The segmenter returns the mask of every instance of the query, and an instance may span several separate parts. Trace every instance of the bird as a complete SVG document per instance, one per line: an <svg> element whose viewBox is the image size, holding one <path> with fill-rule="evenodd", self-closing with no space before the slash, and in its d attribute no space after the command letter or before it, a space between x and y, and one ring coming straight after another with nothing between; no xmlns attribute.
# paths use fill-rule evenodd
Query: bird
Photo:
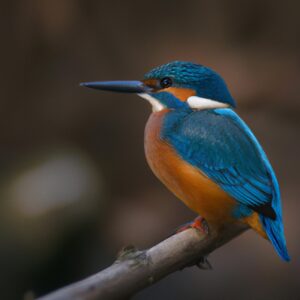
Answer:
<svg viewBox="0 0 300 300"><path fill-rule="evenodd" d="M262 237L270 241L280 258L285 261L290 260L286 244L282 215L281 198L277 178L264 150L251 130L235 111L236 103L222 77L216 72L210 68L200 64L183 61L173 61L155 68L145 74L143 80L133 81L97 81L80 83L86 87L101 90L136 94L148 101L152 107L152 112L146 124L144 142L146 159L155 176L178 198L189 208L199 216L192 222L188 223L190 227L201 228L206 224L211 225L218 230L229 224L236 222L245 223Z"/></svg>

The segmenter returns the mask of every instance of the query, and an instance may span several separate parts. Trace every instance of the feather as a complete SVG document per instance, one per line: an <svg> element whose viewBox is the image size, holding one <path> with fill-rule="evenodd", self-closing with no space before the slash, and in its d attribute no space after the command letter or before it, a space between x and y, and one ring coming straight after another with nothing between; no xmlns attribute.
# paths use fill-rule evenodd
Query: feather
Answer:
<svg viewBox="0 0 300 300"><path fill-rule="evenodd" d="M220 109L196 111L191 112L187 110L174 110L166 115L161 133L161 138L172 146L181 158L200 170L237 201L240 206L245 206L259 213L261 221L270 240L279 254L283 259L288 260L283 229L279 188L274 172L261 146L249 128L234 111L228 108Z"/></svg>

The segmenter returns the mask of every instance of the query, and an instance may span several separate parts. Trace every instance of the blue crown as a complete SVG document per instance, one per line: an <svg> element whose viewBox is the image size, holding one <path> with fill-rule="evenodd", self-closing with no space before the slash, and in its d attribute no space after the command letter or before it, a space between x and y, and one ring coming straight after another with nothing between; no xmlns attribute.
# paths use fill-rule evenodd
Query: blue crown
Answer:
<svg viewBox="0 0 300 300"><path fill-rule="evenodd" d="M229 104L234 107L236 106L235 102L230 93L224 81L220 75L211 69L202 65L189 62L178 61L174 61L158 67L153 69L145 75L145 79L161 79L165 77L171 77L174 83L174 86L179 87L191 88L195 90L197 96L221 102Z"/></svg>

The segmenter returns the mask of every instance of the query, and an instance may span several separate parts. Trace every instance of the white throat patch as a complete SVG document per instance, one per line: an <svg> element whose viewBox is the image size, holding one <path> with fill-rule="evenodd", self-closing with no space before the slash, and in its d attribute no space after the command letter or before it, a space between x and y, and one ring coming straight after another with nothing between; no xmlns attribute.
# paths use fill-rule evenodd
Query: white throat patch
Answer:
<svg viewBox="0 0 300 300"><path fill-rule="evenodd" d="M196 96L190 96L187 100L188 105L192 108L194 109L201 110L207 109L224 108L229 107L229 104L224 103L209 99ZM152 111L154 112L158 112L166 108L166 107L162 104L154 97L146 93L140 93L137 95L148 101L152 106Z"/></svg>
<svg viewBox="0 0 300 300"><path fill-rule="evenodd" d="M224 103L209 99L196 96L192 96L187 99L187 101L188 105L192 108L200 110L207 109L224 108L229 107L229 104Z"/></svg>
<svg viewBox="0 0 300 300"><path fill-rule="evenodd" d="M150 102L150 103L152 106L152 111L154 112L158 112L164 109L166 107L162 104L156 99L150 95L146 93L140 93L137 95L145 99Z"/></svg>

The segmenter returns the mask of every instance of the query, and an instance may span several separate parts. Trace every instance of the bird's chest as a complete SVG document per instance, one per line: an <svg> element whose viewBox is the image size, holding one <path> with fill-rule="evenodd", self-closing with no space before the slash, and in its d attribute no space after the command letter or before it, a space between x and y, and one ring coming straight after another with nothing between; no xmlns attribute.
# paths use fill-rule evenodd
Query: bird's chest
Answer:
<svg viewBox="0 0 300 300"><path fill-rule="evenodd" d="M156 176L180 199L191 209L201 215L210 222L219 225L231 219L232 211L236 205L235 201L216 184L212 181L198 169L194 167L180 157L177 153L175 149L161 138L161 129L163 125L165 115L168 113L168 109L152 114L147 123L145 131L145 150L146 158L150 167Z"/></svg>

